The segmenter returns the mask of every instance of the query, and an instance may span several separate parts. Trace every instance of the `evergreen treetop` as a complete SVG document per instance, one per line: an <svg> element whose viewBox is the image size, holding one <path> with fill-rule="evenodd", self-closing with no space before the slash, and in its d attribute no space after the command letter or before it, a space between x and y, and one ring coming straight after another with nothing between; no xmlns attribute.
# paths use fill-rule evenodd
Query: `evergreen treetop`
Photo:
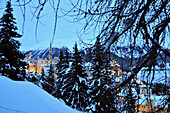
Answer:
<svg viewBox="0 0 170 113"><path fill-rule="evenodd" d="M14 80L23 80L21 79L25 78L25 74L26 64L23 60L25 57L25 55L23 54L18 50L21 44L20 45L19 41L15 40L15 38L21 38L22 35L19 34L15 31L18 29L16 25L15 18L14 18L12 13L13 9L11 6L11 4L8 0L6 7L5 13L0 20L0 28L1 26L0 33L0 70L1 68L0 73L4 76L6 76Z"/></svg>
<svg viewBox="0 0 170 113"><path fill-rule="evenodd" d="M66 104L81 111L84 111L87 105L86 101L87 91L87 84L86 80L87 74L86 75L85 70L82 63L83 63L81 53L78 51L77 44L75 44L72 60L72 65L69 71L65 75L64 81L64 85L62 86L63 92L62 91L63 96L63 100L64 100Z"/></svg>
<svg viewBox="0 0 170 113"><path fill-rule="evenodd" d="M88 95L88 99L89 101L87 109L92 112L102 113L107 112L118 112L118 110L116 108L116 103L117 105L116 98L116 94L112 87L109 85L114 83L113 82L111 74L110 65L109 53L107 50L105 53L103 45L100 43L100 39L98 37L93 50L92 63L93 63L92 68L92 76L89 83L90 83L90 87Z"/></svg>
<svg viewBox="0 0 170 113"><path fill-rule="evenodd" d="M62 90L63 92L64 81L68 72L67 70L69 69L69 64L70 58L69 53L67 49L64 51L62 49L60 50L59 63L58 61L57 66L56 75L57 73L56 86L54 96L61 99L65 98L63 96Z"/></svg>

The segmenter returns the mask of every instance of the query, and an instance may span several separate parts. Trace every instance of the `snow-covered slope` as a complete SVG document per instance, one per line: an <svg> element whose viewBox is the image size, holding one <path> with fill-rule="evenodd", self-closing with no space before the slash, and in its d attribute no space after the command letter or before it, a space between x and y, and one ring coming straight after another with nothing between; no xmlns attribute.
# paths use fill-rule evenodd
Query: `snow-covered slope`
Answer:
<svg viewBox="0 0 170 113"><path fill-rule="evenodd" d="M21 51L26 55L24 56L29 57L30 53L32 54L31 58L36 59L36 58L49 59L49 49L51 48L47 47L49 48L41 49L36 49L25 51ZM66 51L67 49L70 54L71 56L71 51L66 47L59 48L55 47L53 47L52 50L52 56L53 58L58 57L59 57L60 50Z"/></svg>
<svg viewBox="0 0 170 113"><path fill-rule="evenodd" d="M0 76L0 113L23 113L21 112L30 113L81 113L65 105L66 104L53 97L49 94L32 83L24 81L13 81L8 78L4 77L5 76ZM19 112L16 111L18 110Z"/></svg>

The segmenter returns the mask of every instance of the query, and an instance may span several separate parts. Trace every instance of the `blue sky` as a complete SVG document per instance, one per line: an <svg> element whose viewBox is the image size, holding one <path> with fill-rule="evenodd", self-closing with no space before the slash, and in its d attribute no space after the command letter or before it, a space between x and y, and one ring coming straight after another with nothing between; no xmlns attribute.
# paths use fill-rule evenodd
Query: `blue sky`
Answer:
<svg viewBox="0 0 170 113"><path fill-rule="evenodd" d="M26 18L25 22L24 31L23 37L19 40L21 43L21 50L26 50L40 48L45 48L49 46L51 40L52 40L54 24L54 14L52 9L48 4L45 6L43 15L47 15L43 17L42 16L41 21L44 25L43 26L40 22L39 25L37 34L37 38L40 43L39 44L36 40L35 33L36 20L34 17L32 20L32 17L31 10L29 6L33 4L29 4L26 8ZM61 17L63 18L58 18L57 28L55 37L53 45L55 47L60 47L65 46L70 48L71 50L75 43L76 40L79 45L79 39L77 34L77 30L79 30L83 27L79 24L66 21L72 19L67 17ZM13 12L14 16L16 19L18 29L18 33L22 34L23 20L22 13L20 7L16 6L13 5L17 3L12 3L14 10ZM5 9L4 9L6 5L6 1L5 0L2 0L1 4L0 2L0 17L2 17L2 15ZM65 3L67 2L61 2L61 7L64 8L69 9L68 4ZM88 34L90 35L85 35L81 38L89 37L87 39L92 37L92 34Z"/></svg>
<svg viewBox="0 0 170 113"><path fill-rule="evenodd" d="M50 6L48 2L44 9L42 15L47 15L43 17L39 20L44 24L43 26L40 22L39 24L37 38L40 43L39 44L36 40L35 33L36 19L32 17L30 6L34 5L30 3L30 4L27 5L26 10L26 19L24 28L24 32L23 37L19 40L21 44L21 50L27 50L40 48L45 48L49 47L51 41L53 36L54 21L54 17L55 15L51 6ZM69 47L71 50L77 40L78 45L80 45L79 43L79 39L77 33L83 26L84 25L82 21L82 23L72 23L67 21L67 20L71 21L74 19L72 18L68 18L67 16L60 18L58 18L56 34L54 40L53 47L59 47L59 48L63 46ZM18 33L22 34L23 20L22 14L21 10L19 6L15 6L16 4L15 0L11 0L13 1L12 6L14 9L13 13L16 20L18 29ZM97 32L93 32L93 31L87 35L84 34L81 38L86 40L83 41L90 42L97 34ZM70 7L71 9L71 4L70 6L68 0L61 0L61 2L60 7L64 9L69 10ZM1 18L5 9L6 4L6 0L1 0L0 5L0 18ZM165 42L167 42L165 45L169 47L169 40L167 37ZM36 0L31 0L34 1L38 1ZM81 48L82 46L78 47Z"/></svg>

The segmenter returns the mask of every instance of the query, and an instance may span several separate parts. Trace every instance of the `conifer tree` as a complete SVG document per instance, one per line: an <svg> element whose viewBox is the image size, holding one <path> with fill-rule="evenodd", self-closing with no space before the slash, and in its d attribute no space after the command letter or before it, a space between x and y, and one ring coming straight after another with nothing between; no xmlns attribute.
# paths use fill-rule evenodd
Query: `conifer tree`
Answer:
<svg viewBox="0 0 170 113"><path fill-rule="evenodd" d="M41 73L40 79L39 82L39 87L43 88L42 85L46 79L46 74L45 76L44 68L42 68Z"/></svg>
<svg viewBox="0 0 170 113"><path fill-rule="evenodd" d="M60 50L59 61L57 64L57 68L58 70L62 68L61 66L62 66L64 59L63 50Z"/></svg>
<svg viewBox="0 0 170 113"><path fill-rule="evenodd" d="M66 73L66 77L64 81L63 92L63 98L67 105L72 106L70 107L75 108L81 111L84 111L87 104L86 102L87 88L87 83L85 77L86 79L87 75L85 72L83 65L82 57L80 52L78 51L77 44L75 44L73 56L72 60L72 64L71 68L67 74Z"/></svg>
<svg viewBox="0 0 170 113"><path fill-rule="evenodd" d="M40 80L44 81L45 79L45 75L44 68L42 68L41 73L41 75Z"/></svg>
<svg viewBox="0 0 170 113"><path fill-rule="evenodd" d="M117 112L116 107L116 103L115 101L116 97L115 93L116 94L112 89L112 88L110 85L113 81L110 80L111 75L111 71L109 71L110 64L109 63L109 59L107 53L104 52L104 48L101 44L99 39L98 37L95 45L95 47L94 45L92 64L93 62L92 71L92 76L90 80L90 90L88 95L89 99L89 106L86 108L92 112L102 113L105 112Z"/></svg>
<svg viewBox="0 0 170 113"><path fill-rule="evenodd" d="M55 78L54 71L52 65L53 64L50 64L50 68L48 72L48 75L42 84L43 89L48 92L48 93L53 95L55 90Z"/></svg>
<svg viewBox="0 0 170 113"><path fill-rule="evenodd" d="M69 54L68 49L65 50L64 61L64 68L68 68L69 66L70 57Z"/></svg>
<svg viewBox="0 0 170 113"><path fill-rule="evenodd" d="M70 57L69 54L68 50L67 48L64 52L63 54L63 50L60 50L60 55L59 59L60 58L58 63L57 64L57 72L56 70L57 77L55 89L55 91L53 95L55 96L53 97L56 97L60 99L64 99L63 95L63 91L64 81L66 77L67 72L68 74L69 66Z"/></svg>
<svg viewBox="0 0 170 113"><path fill-rule="evenodd" d="M48 77L47 78L48 86L47 93L48 91L51 95L53 93L55 85L55 79L54 70L52 66L52 64L50 64L50 68Z"/></svg>
<svg viewBox="0 0 170 113"><path fill-rule="evenodd" d="M11 6L10 0L9 2L8 0L6 7L5 13L3 16L0 20L0 56L0 74L1 72L3 76L6 76L14 80L23 80L24 77L25 79L25 75L26 63L22 60L25 58L24 54L22 54L19 50L20 45L19 41L15 40L17 38L21 38L22 35L21 35L16 32L18 28L17 28L15 20L12 13L13 9Z"/></svg>
<svg viewBox="0 0 170 113"><path fill-rule="evenodd" d="M35 84L36 85L38 85L38 78L37 80L38 73L36 72L32 74L29 76L29 81Z"/></svg>
<svg viewBox="0 0 170 113"><path fill-rule="evenodd" d="M67 73L67 71L69 67L70 56L69 55L68 49L65 50L65 51L61 49L60 48L60 52L59 61L56 66L57 67L56 72L57 78L56 80L54 89L55 89L52 95L57 98L59 99L63 99L63 90L62 88L64 84L64 80Z"/></svg>
<svg viewBox="0 0 170 113"><path fill-rule="evenodd" d="M63 64L67 64L63 61L66 61L64 59L63 50L60 50L59 62L57 64L57 69L56 73L57 75L56 86L55 90L56 89L54 96L58 98L58 99L62 98L62 93L61 95L63 83L66 67L65 69L66 66Z"/></svg>

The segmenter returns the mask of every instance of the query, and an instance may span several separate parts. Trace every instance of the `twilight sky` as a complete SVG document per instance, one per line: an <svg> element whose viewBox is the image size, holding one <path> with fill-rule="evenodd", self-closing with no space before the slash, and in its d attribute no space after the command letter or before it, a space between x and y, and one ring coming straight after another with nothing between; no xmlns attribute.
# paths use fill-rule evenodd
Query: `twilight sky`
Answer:
<svg viewBox="0 0 170 113"><path fill-rule="evenodd" d="M21 50L26 50L40 48L44 48L49 47L50 43L51 39L52 40L54 24L54 16L55 16L54 12L52 8L49 4L46 5L43 11L45 12L41 14L44 15L40 20L43 24L39 23L38 31L37 34L37 38L40 43L39 44L36 40L35 33L36 20L33 16L31 12L32 11L35 9L29 7L34 5L31 3L27 5L26 10L26 18L24 28L24 32L23 37L19 40L21 43ZM63 18L58 18L57 28L55 38L54 40L53 47L60 47L65 46L70 48L71 50L75 43L76 40L79 45L79 39L77 33L82 27L80 26L84 24L78 23L73 23L66 21L72 19L67 17L61 17ZM19 6L15 6L16 4L16 2L12 2L12 6L14 10L13 13L13 14L16 19L18 29L18 33L22 34L23 19L22 12ZM0 18L1 18L4 12L6 4L6 0L2 0L2 2L0 2ZM69 7L68 3L66 3L67 0L63 1L65 2L61 2L60 6L63 8L69 9ZM92 39L90 38L93 37L92 33L88 35L84 35L80 38Z"/></svg>

